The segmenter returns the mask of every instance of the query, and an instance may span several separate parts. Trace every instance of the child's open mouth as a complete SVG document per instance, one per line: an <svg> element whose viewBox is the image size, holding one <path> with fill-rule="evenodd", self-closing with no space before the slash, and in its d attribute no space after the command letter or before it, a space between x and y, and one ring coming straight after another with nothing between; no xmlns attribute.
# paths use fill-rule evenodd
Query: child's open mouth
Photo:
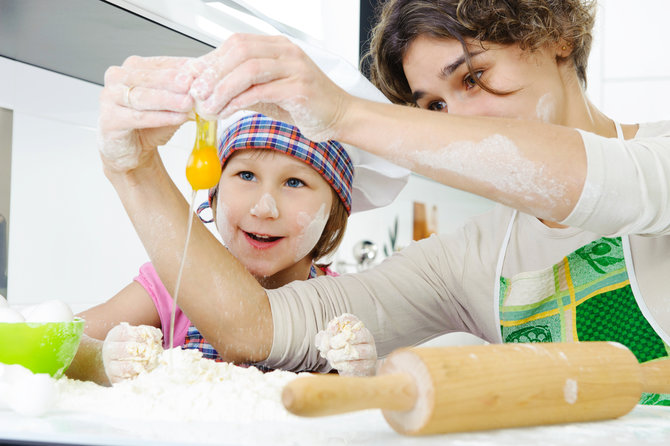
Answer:
<svg viewBox="0 0 670 446"><path fill-rule="evenodd" d="M275 241L280 239L282 237L276 237L265 235L256 234L247 232L246 234L251 238L258 241L265 242L270 242Z"/></svg>
<svg viewBox="0 0 670 446"><path fill-rule="evenodd" d="M251 245L257 248L268 248L273 246L279 242L283 237L265 235L261 234L252 233L244 231L245 236Z"/></svg>

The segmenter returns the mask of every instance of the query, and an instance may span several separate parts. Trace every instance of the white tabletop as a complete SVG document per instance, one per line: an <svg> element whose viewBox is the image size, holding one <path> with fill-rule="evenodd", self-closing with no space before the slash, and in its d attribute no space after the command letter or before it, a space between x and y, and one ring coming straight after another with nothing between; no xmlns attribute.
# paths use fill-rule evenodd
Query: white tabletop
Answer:
<svg viewBox="0 0 670 446"><path fill-rule="evenodd" d="M373 410L322 418L301 419L296 417L287 420L259 423L184 422L138 421L87 414L82 412L52 413L39 417L25 417L10 411L0 411L0 442L5 441L83 445L127 445L132 444L159 445L206 445L210 444L233 445L246 445L257 444L298 446L303 445L460 445L544 445L624 445L670 444L670 407L637 406L628 414L616 420L479 432L413 437L399 435L390 428L379 411Z"/></svg>

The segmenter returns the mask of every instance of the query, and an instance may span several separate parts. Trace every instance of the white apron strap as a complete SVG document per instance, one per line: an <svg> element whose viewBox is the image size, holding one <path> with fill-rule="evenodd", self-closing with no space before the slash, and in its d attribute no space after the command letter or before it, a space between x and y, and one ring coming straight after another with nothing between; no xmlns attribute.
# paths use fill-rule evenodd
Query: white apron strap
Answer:
<svg viewBox="0 0 670 446"><path fill-rule="evenodd" d="M494 295L492 301L493 302L494 320L497 336L499 343L503 343L500 327L500 280L502 276L502 270L507 249L513 227L518 211L514 210L509 222L500 250L496 267L494 289Z"/></svg>

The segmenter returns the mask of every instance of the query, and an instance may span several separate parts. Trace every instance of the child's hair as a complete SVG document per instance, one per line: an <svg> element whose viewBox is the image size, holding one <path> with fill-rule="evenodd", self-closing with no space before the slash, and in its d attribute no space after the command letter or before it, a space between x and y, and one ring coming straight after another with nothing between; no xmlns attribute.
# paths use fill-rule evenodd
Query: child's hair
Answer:
<svg viewBox="0 0 670 446"><path fill-rule="evenodd" d="M259 114L242 117L230 126L222 136L218 152L222 170L232 154L240 150L273 150L290 156L307 164L319 173L331 187L333 202L329 216L320 238L309 255L314 261L335 252L343 237L351 209L354 166L350 156L340 143L333 141L317 143L308 139L301 134L297 127ZM218 186L209 190L208 201L200 206L199 212L207 207L211 207L217 194Z"/></svg>
<svg viewBox="0 0 670 446"><path fill-rule="evenodd" d="M465 53L467 66L473 79L486 91L497 93L483 84L475 74L471 65L466 40L504 44L519 44L522 49L532 51L549 44L563 41L572 48L568 59L572 60L581 83L586 87L586 74L587 62L592 42L592 30L595 18L595 0L387 0L378 12L378 21L372 32L370 48L363 62L369 64L371 81L393 102L414 106L411 90L403 70L402 61L406 51L414 39L422 35L438 38L455 39L461 43Z"/></svg>

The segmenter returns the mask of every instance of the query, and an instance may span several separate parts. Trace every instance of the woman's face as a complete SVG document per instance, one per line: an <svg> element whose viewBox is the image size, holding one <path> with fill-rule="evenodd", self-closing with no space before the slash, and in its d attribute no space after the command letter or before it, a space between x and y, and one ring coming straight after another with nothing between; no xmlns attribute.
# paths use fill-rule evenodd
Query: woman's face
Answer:
<svg viewBox="0 0 670 446"><path fill-rule="evenodd" d="M330 186L321 175L307 164L288 155L269 150L242 150L234 153L227 161L219 183L216 207L216 224L224 243L235 257L257 278L270 277L279 272L286 272L298 265L311 264L311 259L307 257L320 237L330 214L333 198Z"/></svg>
<svg viewBox="0 0 670 446"><path fill-rule="evenodd" d="M468 70L463 49L460 43L453 39L441 39L420 35L410 44L403 59L404 71L417 105L422 108L456 114L542 120L551 123L561 123L564 118L564 103L559 99L564 97L563 84L556 52L548 48L533 52L523 51L515 45L502 45L486 43L483 49L478 43L469 45L472 67L477 76L493 91L512 92L504 96L487 92L477 85Z"/></svg>

